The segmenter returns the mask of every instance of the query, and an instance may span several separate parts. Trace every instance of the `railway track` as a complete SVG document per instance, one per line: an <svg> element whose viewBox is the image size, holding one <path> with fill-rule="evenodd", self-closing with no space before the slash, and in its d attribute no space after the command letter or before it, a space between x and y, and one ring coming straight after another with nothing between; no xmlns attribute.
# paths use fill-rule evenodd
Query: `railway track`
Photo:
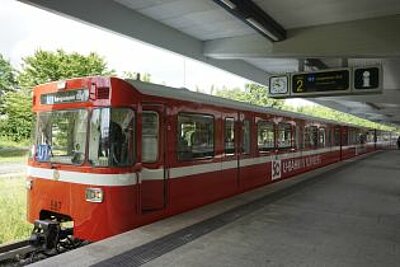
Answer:
<svg viewBox="0 0 400 267"><path fill-rule="evenodd" d="M20 265L26 264L26 258L30 255L38 250L38 248L31 245L29 240L22 240L24 241L19 241L1 246L0 247L0 266L6 266L17 265L22 264Z"/></svg>
<svg viewBox="0 0 400 267"><path fill-rule="evenodd" d="M40 261L45 259L59 254L85 245L90 242L77 242L72 246L68 247L62 246L57 246L57 248L49 249L42 245L36 245L32 244L32 240L28 239L28 240L19 241L12 243L0 246L0 267L13 266L24 266L36 262Z"/></svg>
<svg viewBox="0 0 400 267"><path fill-rule="evenodd" d="M73 228L63 228L59 222L51 220L36 220L34 224L34 228L29 239L24 240L0 246L0 267L5 266L21 266L42 260L47 258L88 244L89 242L73 238Z"/></svg>

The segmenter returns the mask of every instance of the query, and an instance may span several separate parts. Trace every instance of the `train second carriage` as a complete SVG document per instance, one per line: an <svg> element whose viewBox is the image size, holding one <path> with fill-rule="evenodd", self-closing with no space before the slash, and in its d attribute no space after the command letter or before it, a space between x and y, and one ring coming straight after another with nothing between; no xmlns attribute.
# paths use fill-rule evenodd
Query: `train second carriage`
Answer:
<svg viewBox="0 0 400 267"><path fill-rule="evenodd" d="M379 149L379 135L376 130L363 128L278 110L260 107L181 89L109 77L86 77L44 84L34 88L33 110L36 115L34 141L29 162L27 183L28 191L28 220L34 223L39 236L49 224L57 224L54 230L81 240L96 241L193 208L345 159Z"/></svg>

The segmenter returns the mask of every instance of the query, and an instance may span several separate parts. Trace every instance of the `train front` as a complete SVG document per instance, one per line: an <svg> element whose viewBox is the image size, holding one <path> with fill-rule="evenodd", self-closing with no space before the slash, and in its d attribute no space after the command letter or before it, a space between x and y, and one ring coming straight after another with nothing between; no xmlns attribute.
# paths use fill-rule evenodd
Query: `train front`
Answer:
<svg viewBox="0 0 400 267"><path fill-rule="evenodd" d="M132 229L135 223L135 215L137 208L136 175L139 165L136 161L135 136L135 97L123 81L113 78L93 77L57 82L38 86L34 89L33 108L36 119L33 136L33 143L29 162L27 182L28 196L28 220L35 225L33 240L39 243L45 241L50 248L64 238L70 239L95 241ZM113 88L118 88L120 94L127 88L125 97L113 97Z"/></svg>

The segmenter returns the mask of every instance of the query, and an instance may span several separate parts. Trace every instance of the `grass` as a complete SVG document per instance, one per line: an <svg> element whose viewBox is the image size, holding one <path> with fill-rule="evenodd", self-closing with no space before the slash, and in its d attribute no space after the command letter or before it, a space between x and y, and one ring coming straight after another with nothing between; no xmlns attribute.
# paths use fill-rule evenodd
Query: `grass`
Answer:
<svg viewBox="0 0 400 267"><path fill-rule="evenodd" d="M16 162L26 163L28 154L27 150L7 149L0 149L0 163L18 163Z"/></svg>
<svg viewBox="0 0 400 267"><path fill-rule="evenodd" d="M32 227L33 226L26 221L26 201L25 176L16 176L18 177L0 178L0 244L22 239L29 238Z"/></svg>
<svg viewBox="0 0 400 267"><path fill-rule="evenodd" d="M29 141L16 142L2 136L0 136L0 163L6 163L11 162L9 163L20 162L26 162L28 151Z"/></svg>
<svg viewBox="0 0 400 267"><path fill-rule="evenodd" d="M8 137L0 135L0 148L25 148L29 146L31 142L30 140L23 140L18 142L14 141Z"/></svg>

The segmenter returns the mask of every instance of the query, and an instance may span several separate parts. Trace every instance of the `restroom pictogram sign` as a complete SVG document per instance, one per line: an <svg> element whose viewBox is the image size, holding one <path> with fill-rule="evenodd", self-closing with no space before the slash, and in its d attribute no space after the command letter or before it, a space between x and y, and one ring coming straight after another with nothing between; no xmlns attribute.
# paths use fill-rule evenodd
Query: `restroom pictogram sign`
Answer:
<svg viewBox="0 0 400 267"><path fill-rule="evenodd" d="M367 67L363 68L358 68L354 69L354 89L359 90L364 90L379 89L381 81L380 82L381 76L381 72L379 67Z"/></svg>

